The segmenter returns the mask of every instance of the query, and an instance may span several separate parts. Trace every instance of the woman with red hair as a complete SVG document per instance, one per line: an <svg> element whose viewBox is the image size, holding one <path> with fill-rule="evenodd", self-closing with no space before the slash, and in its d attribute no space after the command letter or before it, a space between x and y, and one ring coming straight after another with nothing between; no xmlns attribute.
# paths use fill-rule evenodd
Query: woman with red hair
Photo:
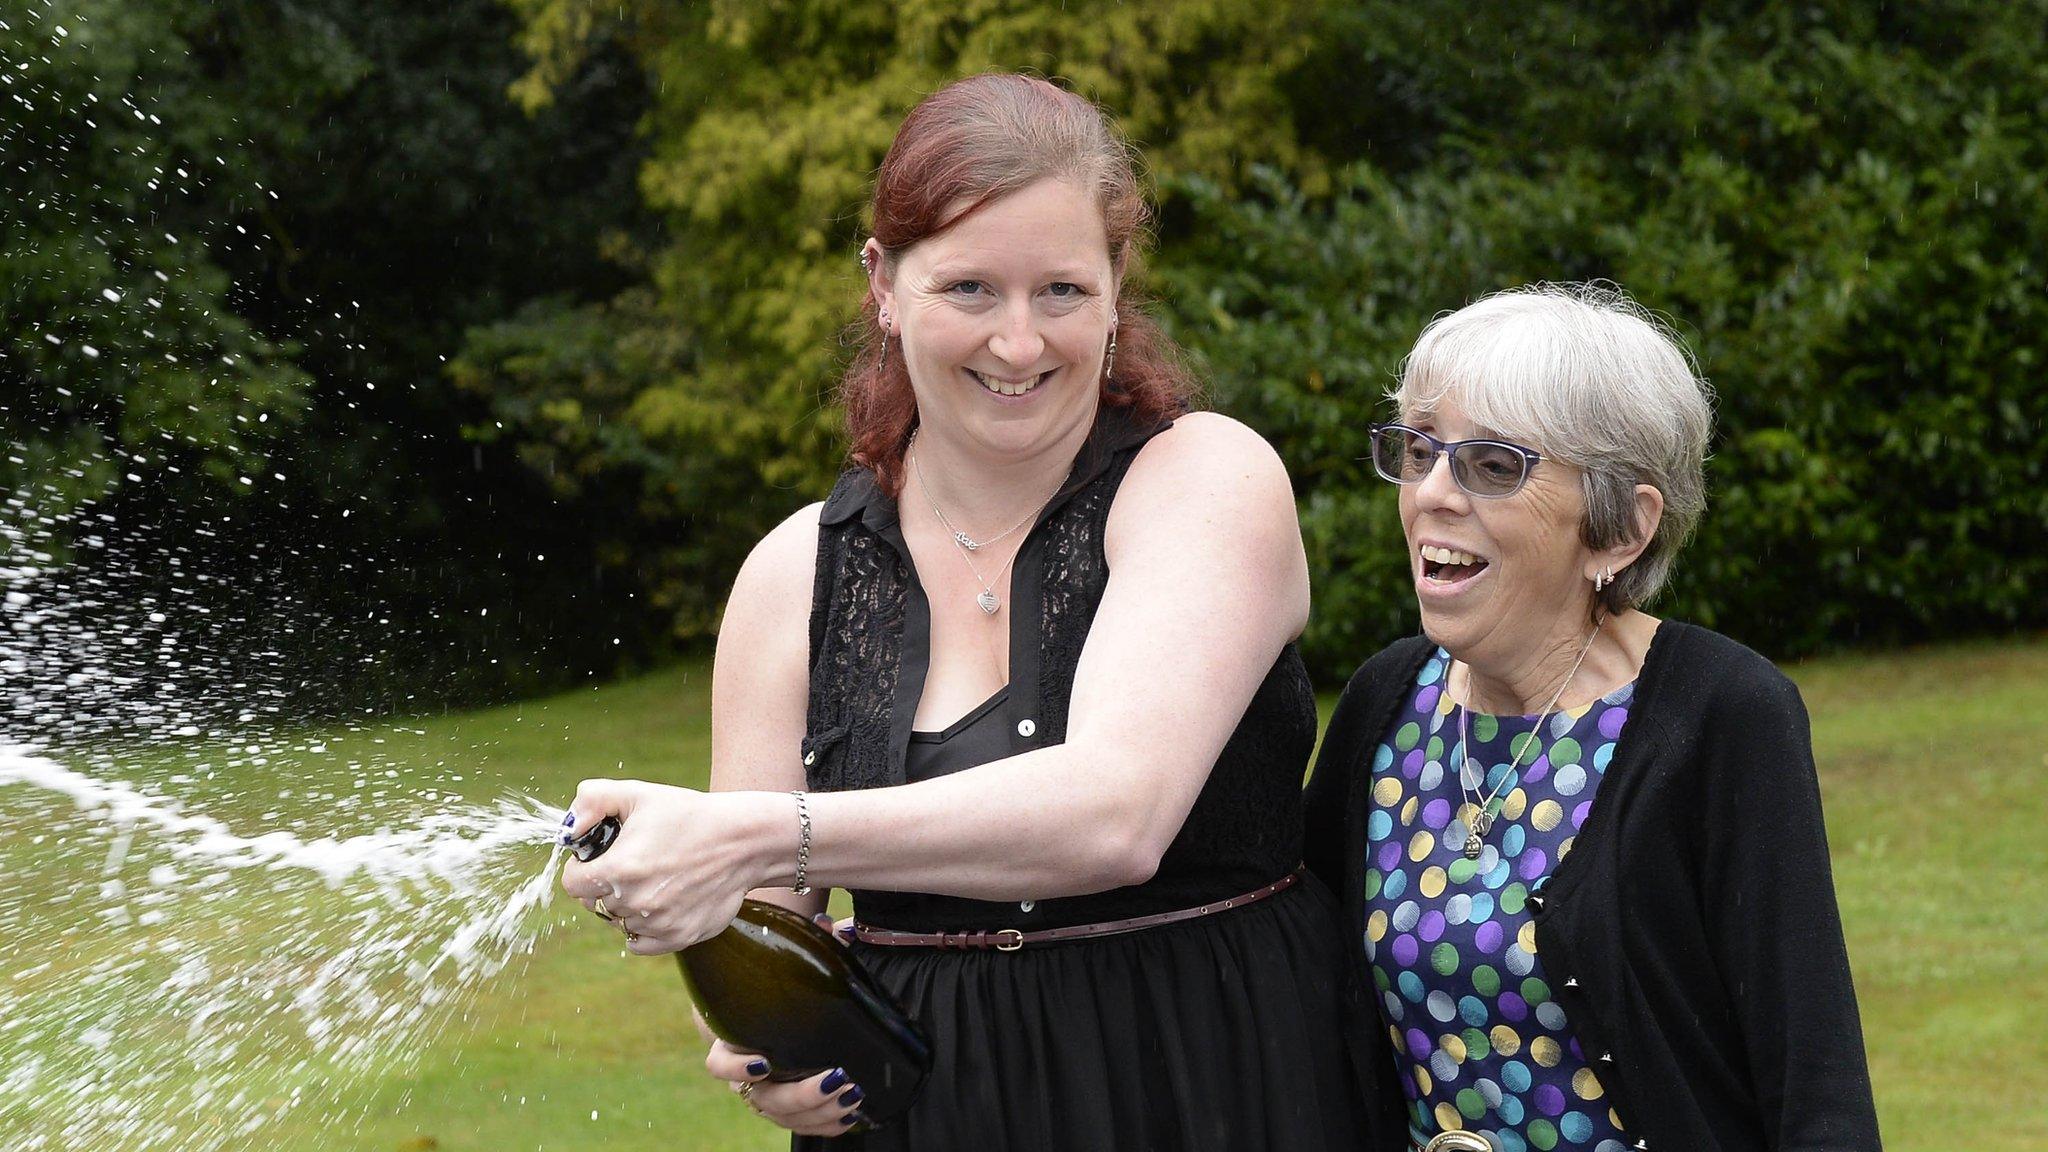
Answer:
<svg viewBox="0 0 2048 1152"><path fill-rule="evenodd" d="M1340 1037L1342 947L1331 897L1301 874L1300 780L1316 734L1314 698L1294 643L1309 610L1309 583L1289 480L1271 447L1236 421L1190 408L1193 386L1128 286L1147 218L1131 151L1094 105L1039 78L984 74L933 93L906 119L876 178L861 348L843 384L853 461L828 499L791 517L761 542L737 577L720 634L713 690L712 793L627 781L586 781L569 816L577 829L620 815L624 831L605 857L564 874L571 894L607 900L637 953L672 952L721 930L747 894L816 915L833 885L853 890L858 958L930 1032L937 1063L920 1099L903 1118L859 1137L872 1149L1271 1149L1295 1152L1357 1147L1358 1090ZM858 1126L862 1088L836 1069L797 1083L771 1082L765 1061L716 1044L706 1064L768 1118L810 1140Z"/></svg>

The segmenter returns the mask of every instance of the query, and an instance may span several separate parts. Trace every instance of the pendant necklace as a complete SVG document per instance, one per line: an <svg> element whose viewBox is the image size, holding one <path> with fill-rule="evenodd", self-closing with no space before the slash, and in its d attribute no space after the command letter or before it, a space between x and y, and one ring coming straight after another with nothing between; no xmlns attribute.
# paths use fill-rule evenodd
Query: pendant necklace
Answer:
<svg viewBox="0 0 2048 1152"><path fill-rule="evenodd" d="M1483 849L1483 839L1493 825L1497 809L1493 805L1507 781L1517 775L1524 755L1539 742L1544 728L1586 657L1604 622L1596 622L1571 668L1546 707L1533 730L1527 734L1494 787L1482 800L1474 801L1478 787L1469 782L1475 778L1480 786L1485 784L1471 757L1468 724L1470 707L1460 708L1459 735L1462 766L1459 776L1461 791L1465 798L1468 833L1462 852L1467 860L1477 860Z"/></svg>
<svg viewBox="0 0 2048 1152"><path fill-rule="evenodd" d="M1043 505L1002 532L978 542L954 525L932 497L921 469L921 463L914 454L916 435L914 431L905 452L910 455L920 488L933 512L950 535L957 546L966 552L974 552L1006 538L1037 516Z"/></svg>
<svg viewBox="0 0 2048 1152"><path fill-rule="evenodd" d="M906 447L918 485L932 511L949 534L952 541L982 590L974 600L984 615L994 616L1002 605L994 589L1001 581L1022 550L1022 540L992 579L984 579L973 559L973 553L1010 535L1039 516L1052 499L1051 494L1030 514L999 534L977 542L957 529L941 510L932 496L921 468L921 461L915 452L916 432Z"/></svg>

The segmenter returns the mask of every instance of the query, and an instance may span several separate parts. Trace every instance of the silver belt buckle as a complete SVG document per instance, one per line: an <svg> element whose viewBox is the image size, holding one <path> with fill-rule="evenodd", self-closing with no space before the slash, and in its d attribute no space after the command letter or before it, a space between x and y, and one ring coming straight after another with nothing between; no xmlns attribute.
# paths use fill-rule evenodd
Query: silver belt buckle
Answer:
<svg viewBox="0 0 2048 1152"><path fill-rule="evenodd" d="M1422 1152L1492 1152L1492 1146L1482 1137L1474 1133L1460 1130L1454 1130L1441 1133L1430 1139L1422 1148Z"/></svg>

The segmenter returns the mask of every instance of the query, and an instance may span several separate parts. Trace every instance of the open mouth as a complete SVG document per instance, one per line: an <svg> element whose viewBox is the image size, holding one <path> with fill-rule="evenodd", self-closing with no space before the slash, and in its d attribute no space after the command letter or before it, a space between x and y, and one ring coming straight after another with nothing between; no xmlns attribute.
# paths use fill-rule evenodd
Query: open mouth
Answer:
<svg viewBox="0 0 2048 1152"><path fill-rule="evenodd" d="M1024 395L1036 389L1051 375L1051 371L1018 380L1007 379L969 369L967 373L986 390L994 394L1013 397Z"/></svg>
<svg viewBox="0 0 2048 1152"><path fill-rule="evenodd" d="M1489 566L1489 561L1470 553L1431 545L1425 545L1420 548L1424 578L1440 585L1453 585L1472 578Z"/></svg>

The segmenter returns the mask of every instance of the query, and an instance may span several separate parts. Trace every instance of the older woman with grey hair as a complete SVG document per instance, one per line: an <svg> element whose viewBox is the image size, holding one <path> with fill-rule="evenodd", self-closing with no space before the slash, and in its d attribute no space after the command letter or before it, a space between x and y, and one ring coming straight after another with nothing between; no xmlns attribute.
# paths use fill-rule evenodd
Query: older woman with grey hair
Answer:
<svg viewBox="0 0 2048 1152"><path fill-rule="evenodd" d="M1375 470L1395 484L1424 634L1392 644L1358 669L1332 718L1309 792L1309 863L1342 898L1351 922L1355 1054L1377 1108L1374 1149L1552 1150L1877 1149L1878 1136L1853 988L1835 901L1806 715L1796 688L1764 658L1715 632L1645 614L1702 511L1711 396L1677 339L1612 286L1540 285L1494 295L1434 321L1418 339L1392 397L1400 419L1372 429Z"/></svg>

